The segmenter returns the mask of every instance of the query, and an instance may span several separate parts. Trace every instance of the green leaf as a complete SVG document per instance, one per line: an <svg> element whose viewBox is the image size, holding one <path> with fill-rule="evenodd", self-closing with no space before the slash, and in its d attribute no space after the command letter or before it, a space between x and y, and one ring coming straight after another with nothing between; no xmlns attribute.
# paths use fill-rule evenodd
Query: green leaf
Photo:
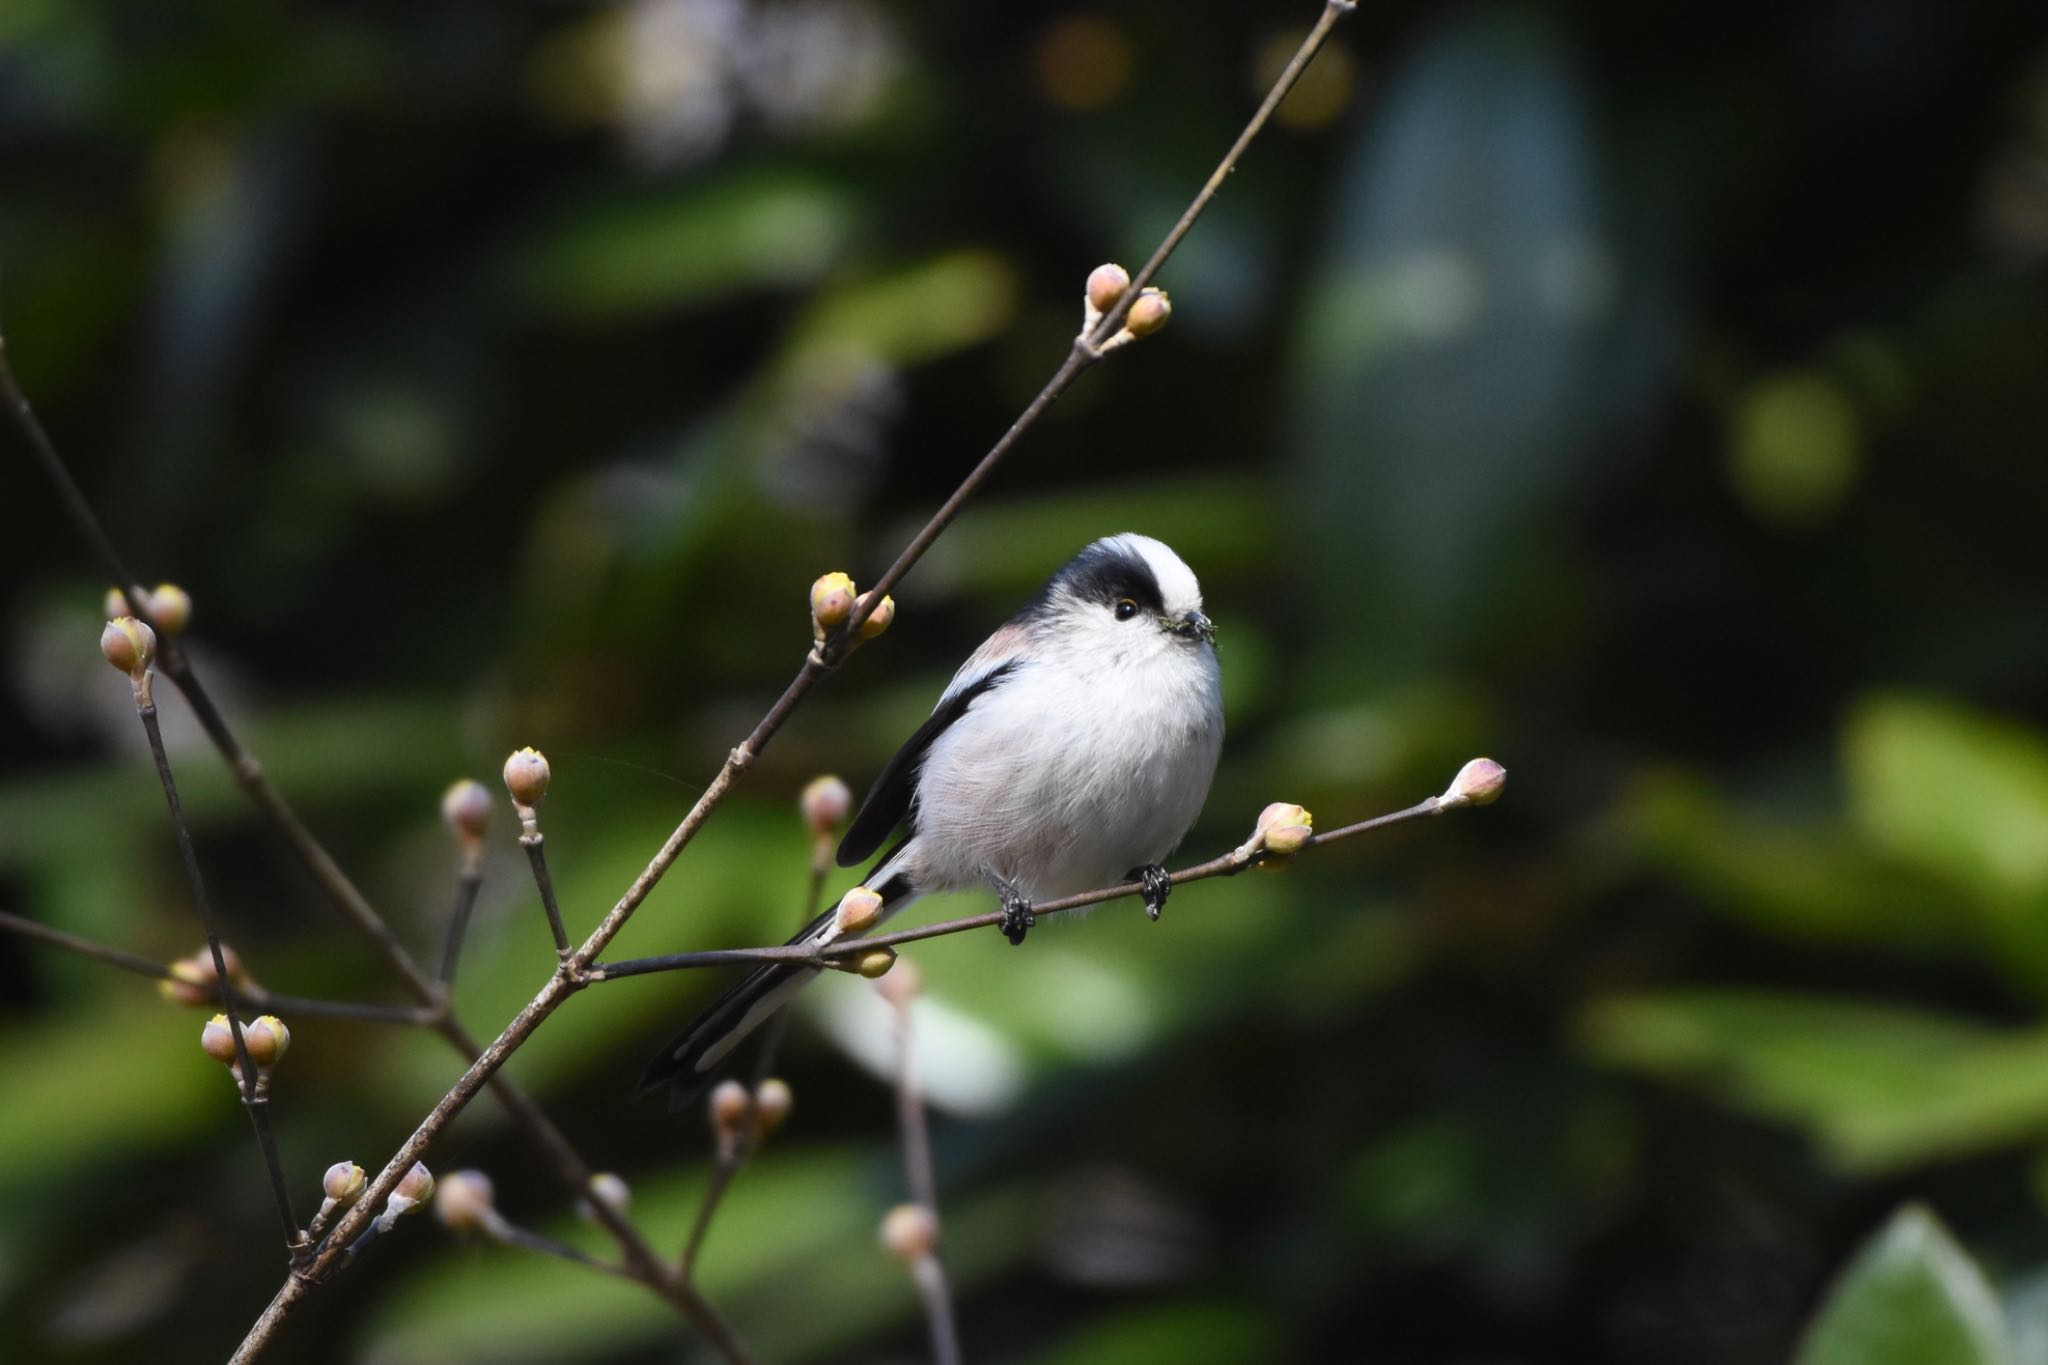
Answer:
<svg viewBox="0 0 2048 1365"><path fill-rule="evenodd" d="M2048 891L2048 746L2036 731L1929 700L1899 696L1869 701L1852 716L1845 742L1851 809L1856 820L1877 845L1971 886L1992 900L2029 902L2036 911Z"/></svg>
<svg viewBox="0 0 2048 1365"><path fill-rule="evenodd" d="M1802 1128L1847 1172L1879 1172L2031 1139L2048 1130L2048 1029L2001 1031L1903 1007L1783 993L1728 991L1676 991L1601 1002L1582 1016L1582 1045L1599 1061L1676 1080L1706 1091L1733 1107Z"/></svg>
<svg viewBox="0 0 2048 1365"><path fill-rule="evenodd" d="M1837 1281L1807 1335L1794 1365L2011 1365L2014 1357L2002 1311L1981 1271L1928 1209L1910 1204L1900 1209L1878 1235L1869 1240Z"/></svg>

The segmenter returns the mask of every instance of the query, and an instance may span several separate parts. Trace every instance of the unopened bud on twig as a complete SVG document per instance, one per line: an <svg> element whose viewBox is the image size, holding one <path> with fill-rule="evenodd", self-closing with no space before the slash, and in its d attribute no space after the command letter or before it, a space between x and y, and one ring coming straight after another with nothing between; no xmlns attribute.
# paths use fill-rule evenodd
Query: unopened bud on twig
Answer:
<svg viewBox="0 0 2048 1365"><path fill-rule="evenodd" d="M842 572L832 572L822 576L815 581L810 591L810 603L815 628L820 637L836 629L846 621L854 609L856 590L852 577Z"/></svg>
<svg viewBox="0 0 2048 1365"><path fill-rule="evenodd" d="M873 980L886 976L896 964L898 956L892 948L884 946L868 950L852 958L852 969L865 978Z"/></svg>
<svg viewBox="0 0 2048 1365"><path fill-rule="evenodd" d="M839 934L859 934L875 924L880 917L884 906L883 897L866 886L855 886L843 896L835 912L835 927Z"/></svg>
<svg viewBox="0 0 2048 1365"><path fill-rule="evenodd" d="M331 1207L339 1207L353 1203L366 1187L367 1177L363 1168L350 1161L340 1161L329 1167L323 1176L322 1185L325 1201L322 1212L331 1212Z"/></svg>
<svg viewBox="0 0 2048 1365"><path fill-rule="evenodd" d="M238 1063L232 1026L226 1014L215 1014L202 1028L201 1046L208 1056L226 1066L233 1067Z"/></svg>
<svg viewBox="0 0 2048 1365"><path fill-rule="evenodd" d="M1484 806L1496 801L1503 791L1507 774L1505 768L1493 760L1481 757L1467 762L1459 771L1448 788L1438 799L1438 810L1470 806Z"/></svg>
<svg viewBox="0 0 2048 1365"><path fill-rule="evenodd" d="M707 1106L712 1132L722 1146L734 1140L741 1131L753 1121L753 1099L744 1084L736 1080L727 1079L715 1086L708 1099Z"/></svg>
<svg viewBox="0 0 2048 1365"><path fill-rule="evenodd" d="M800 811L809 829L816 834L831 834L844 822L851 808L851 794L846 784L836 776L827 775L816 778L806 785L800 797Z"/></svg>
<svg viewBox="0 0 2048 1365"><path fill-rule="evenodd" d="M1126 315L1124 329L1134 337L1142 339L1164 329L1171 312L1170 298L1164 290L1154 287L1148 287L1143 290Z"/></svg>
<svg viewBox="0 0 2048 1365"><path fill-rule="evenodd" d="M191 597L182 588L170 583L160 583L156 589L145 594L140 605L149 616L154 627L166 635L175 636L182 634L189 624L192 607ZM134 615L128 595L118 588L109 588L104 599L104 612L108 619Z"/></svg>
<svg viewBox="0 0 2048 1365"><path fill-rule="evenodd" d="M889 1210L880 1224L880 1243L888 1254L907 1264L921 1260L932 1253L936 1246L939 1234L938 1220L931 1210L919 1204L901 1204Z"/></svg>
<svg viewBox="0 0 2048 1365"><path fill-rule="evenodd" d="M107 661L119 671L138 677L149 669L153 661L156 645L155 635L151 628L130 616L121 616L108 622L102 633L101 650Z"/></svg>
<svg viewBox="0 0 2048 1365"><path fill-rule="evenodd" d="M189 624L192 610L192 601L188 593L176 584L159 583L149 594L145 607L156 628L167 635L175 637L183 634Z"/></svg>
<svg viewBox="0 0 2048 1365"><path fill-rule="evenodd" d="M757 1135L764 1137L774 1132L785 1122L793 1107L793 1092L785 1081L772 1077L761 1081L753 1094L753 1112Z"/></svg>
<svg viewBox="0 0 2048 1365"><path fill-rule="evenodd" d="M885 632L893 621L895 606L892 596L884 595L861 624L858 633L860 640L872 640Z"/></svg>
<svg viewBox="0 0 2048 1365"><path fill-rule="evenodd" d="M877 981L875 989L881 997L891 1005L900 1009L906 1007L922 990L923 985L921 972L913 961L904 957L898 960L894 969Z"/></svg>
<svg viewBox="0 0 2048 1365"><path fill-rule="evenodd" d="M1095 268L1088 276L1085 289L1086 313L1086 325L1090 329L1121 300L1131 283L1131 276L1122 266L1114 263L1106 263Z"/></svg>
<svg viewBox="0 0 2048 1365"><path fill-rule="evenodd" d="M550 765L541 752L529 746L516 751L506 760L503 770L503 780L515 805L528 810L536 806L547 793L551 777Z"/></svg>
<svg viewBox="0 0 2048 1365"><path fill-rule="evenodd" d="M388 1197L384 1210L375 1221L380 1231L388 1232L398 1218L415 1210L432 1196L435 1186L434 1177L424 1164L416 1162L400 1181Z"/></svg>
<svg viewBox="0 0 2048 1365"><path fill-rule="evenodd" d="M329 1167L322 1177L323 1200L309 1227L309 1232L316 1237L335 1212L356 1202L366 1187L367 1177L363 1169L352 1162L344 1160Z"/></svg>
<svg viewBox="0 0 2048 1365"><path fill-rule="evenodd" d="M587 1221L597 1222L596 1205L601 1205L623 1218L631 1207L631 1189L622 1177L612 1172L598 1172L591 1177L588 1188L589 1198L578 1201L577 1212Z"/></svg>
<svg viewBox="0 0 2048 1365"><path fill-rule="evenodd" d="M1313 834L1313 818L1311 813L1301 806L1289 803L1272 803L1261 812L1257 822L1257 830L1261 847L1265 852L1284 857L1298 852L1307 845Z"/></svg>
<svg viewBox="0 0 2048 1365"><path fill-rule="evenodd" d="M159 982L159 991L163 998L172 1003L187 1006L205 1006L219 1003L218 978L210 948L202 948L193 955L168 964L169 977ZM246 989L251 982L238 956L232 948L223 943L221 950L231 984L239 989Z"/></svg>
<svg viewBox="0 0 2048 1365"><path fill-rule="evenodd" d="M484 1227L494 1209L494 1187L489 1177L479 1170L463 1169L448 1174L436 1183L433 1202L435 1218L445 1227L454 1232L467 1234Z"/></svg>
<svg viewBox="0 0 2048 1365"><path fill-rule="evenodd" d="M480 782L465 778L455 782L444 792L441 802L441 813L444 821L466 852L480 847L491 813L491 798L489 792Z"/></svg>
<svg viewBox="0 0 2048 1365"><path fill-rule="evenodd" d="M267 1070L283 1058L290 1045L290 1033L284 1023L275 1016L266 1014L259 1017L243 1029L244 1042L253 1063L261 1070Z"/></svg>

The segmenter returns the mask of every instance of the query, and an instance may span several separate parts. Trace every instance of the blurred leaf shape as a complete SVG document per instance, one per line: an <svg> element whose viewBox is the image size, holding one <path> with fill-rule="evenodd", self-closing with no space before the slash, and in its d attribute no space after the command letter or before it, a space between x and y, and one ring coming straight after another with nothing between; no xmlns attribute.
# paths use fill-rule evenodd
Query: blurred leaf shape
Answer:
<svg viewBox="0 0 2048 1365"><path fill-rule="evenodd" d="M575 205L533 252L527 283L542 305L559 314L584 321L609 321L716 299L752 289L787 289L816 280L839 257L855 227L857 212L854 196L823 178L784 169L755 169L724 180L697 180L673 192Z"/></svg>
<svg viewBox="0 0 2048 1365"><path fill-rule="evenodd" d="M1878 846L1976 889L1993 902L2008 904L2034 924L2048 907L2048 743L2033 729L1930 699L1895 694L1867 701L1852 715L1844 741L1851 810L1855 821Z"/></svg>
<svg viewBox="0 0 2048 1365"><path fill-rule="evenodd" d="M1874 944L1920 953L1959 950L1958 919L1971 913L1948 881L1920 866L1879 854L1851 831L1834 824L1802 824L1736 811L1704 783L1662 776L1640 785L1623 804L1627 840L1713 906L1761 931L1800 941Z"/></svg>
<svg viewBox="0 0 2048 1365"><path fill-rule="evenodd" d="M1867 1242L1837 1280L1795 1357L1795 1365L2011 1365L2015 1358L2001 1309L1981 1270L1928 1209L1909 1204L1897 1211L1883 1229Z"/></svg>
<svg viewBox="0 0 2048 1365"><path fill-rule="evenodd" d="M2048 1131L2048 1028L2000 1030L1909 1007L1781 992L1729 990L1676 990L1600 1001L1581 1015L1581 1048L1599 1062L1681 1083L1750 1113L1802 1129L1820 1145L1825 1156L1848 1174L1876 1174L2028 1140Z"/></svg>

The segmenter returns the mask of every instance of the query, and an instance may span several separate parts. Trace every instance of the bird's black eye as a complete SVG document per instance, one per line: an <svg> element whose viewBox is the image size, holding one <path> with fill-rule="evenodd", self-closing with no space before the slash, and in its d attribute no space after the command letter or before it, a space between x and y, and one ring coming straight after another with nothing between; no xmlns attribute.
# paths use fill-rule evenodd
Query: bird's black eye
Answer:
<svg viewBox="0 0 2048 1365"><path fill-rule="evenodd" d="M1129 620L1138 613L1138 604L1132 598L1122 598L1115 604L1114 613L1118 620Z"/></svg>

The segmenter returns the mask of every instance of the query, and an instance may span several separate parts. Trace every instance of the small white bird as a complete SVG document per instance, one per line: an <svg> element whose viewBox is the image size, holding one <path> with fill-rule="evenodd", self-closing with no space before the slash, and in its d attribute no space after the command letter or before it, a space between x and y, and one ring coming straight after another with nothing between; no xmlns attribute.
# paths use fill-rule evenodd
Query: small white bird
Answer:
<svg viewBox="0 0 2048 1365"><path fill-rule="evenodd" d="M1224 731L1218 660L1196 577L1169 546L1128 532L1092 543L1058 571L1028 604L968 657L930 715L878 775L837 850L841 867L869 859L900 822L906 834L863 882L883 899L882 919L929 893L988 884L1004 904L1003 932L1017 945L1034 922L1030 905L1124 880L1142 880L1147 911L1156 920L1171 888L1161 864L1198 816L1212 781ZM754 971L717 999L646 1068L635 1097L666 1085L678 1106L697 1092L734 1048L817 974L816 968L773 964ZM819 946L840 935L830 910L790 942Z"/></svg>

